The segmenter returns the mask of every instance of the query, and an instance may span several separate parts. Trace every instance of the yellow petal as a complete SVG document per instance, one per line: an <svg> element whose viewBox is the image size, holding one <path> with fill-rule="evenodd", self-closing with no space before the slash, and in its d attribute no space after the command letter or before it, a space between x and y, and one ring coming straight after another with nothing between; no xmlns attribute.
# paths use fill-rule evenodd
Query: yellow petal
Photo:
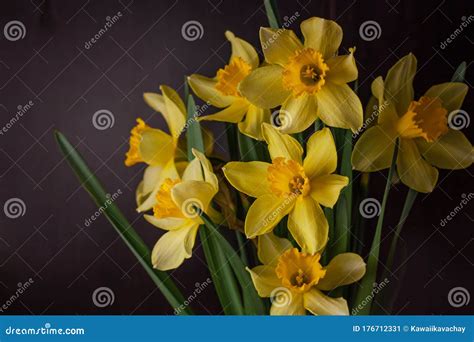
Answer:
<svg viewBox="0 0 474 342"><path fill-rule="evenodd" d="M298 141L289 135L283 134L276 128L269 124L265 123L262 126L263 135L268 145L270 156L272 160L278 157L283 157L287 159L296 161L301 164L302 162L302 158L303 150L301 146Z"/></svg>
<svg viewBox="0 0 474 342"><path fill-rule="evenodd" d="M328 81L317 94L318 113L322 121L326 124L333 127L344 128L350 129L354 132L363 125L363 112L361 103L359 99L352 89L347 85L338 85Z"/></svg>
<svg viewBox="0 0 474 342"><path fill-rule="evenodd" d="M314 315L349 315L349 311L347 303L345 299L341 297L339 298L332 298L327 296L317 289L314 288L308 292L304 293L304 307Z"/></svg>
<svg viewBox="0 0 474 342"><path fill-rule="evenodd" d="M164 85L160 86L166 107L166 113L162 113L166 121L171 133L176 141L180 135L183 131L185 125L186 115L186 109L184 104L182 100L176 92L176 91L169 87Z"/></svg>
<svg viewBox="0 0 474 342"><path fill-rule="evenodd" d="M418 147L424 158L432 165L444 169L461 169L469 167L472 163L473 159L473 150L470 142L462 132L450 129L446 134L442 136L436 141L432 143L427 142L423 139L416 140Z"/></svg>
<svg viewBox="0 0 474 342"><path fill-rule="evenodd" d="M190 228L186 227L181 229L168 231L158 240L153 249L151 255L153 267L162 271L165 271L175 269L181 265L185 259L191 258L192 251L195 241L196 235L199 225L195 224Z"/></svg>
<svg viewBox="0 0 474 342"><path fill-rule="evenodd" d="M336 54L342 40L343 34L342 28L335 22L331 20L328 20L316 17L312 17L312 18L305 20L301 23L301 30L303 34L305 47L312 48L322 54L325 59L328 59Z"/></svg>
<svg viewBox="0 0 474 342"><path fill-rule="evenodd" d="M230 162L226 164L223 170L225 176L231 185L239 191L244 193L252 197L257 197L271 193L267 179L268 168L270 164L265 162L257 161L253 161L249 162Z"/></svg>
<svg viewBox="0 0 474 342"><path fill-rule="evenodd" d="M149 166L145 169L143 179L143 184L142 191L144 195L145 195L151 192L154 188L156 184L159 180L161 176L161 174L163 170L163 166L161 165L155 165L153 166Z"/></svg>
<svg viewBox="0 0 474 342"><path fill-rule="evenodd" d="M294 205L294 198L283 198L277 197L271 194L265 194L265 195L258 197L249 208L245 222L245 232L248 238L252 238L270 232L279 221L290 212Z"/></svg>
<svg viewBox="0 0 474 342"><path fill-rule="evenodd" d="M266 61L271 64L277 64L284 66L287 62L289 57L293 55L297 51L303 48L303 45L292 30L280 29L275 29L264 27L260 27L260 40L265 58Z"/></svg>
<svg viewBox="0 0 474 342"><path fill-rule="evenodd" d="M414 98L413 80L416 72L417 65L417 61L414 55L410 53L402 58L388 71L385 84L384 98L394 103L398 114L402 115L407 111L409 104Z"/></svg>
<svg viewBox="0 0 474 342"><path fill-rule="evenodd" d="M463 102L468 90L468 86L466 84L457 82L449 82L433 86L425 93L425 96L432 98L438 98L442 101L442 106L447 109L449 113L460 108L461 108Z"/></svg>
<svg viewBox="0 0 474 342"><path fill-rule="evenodd" d="M238 124L240 132L254 139L259 140L263 140L262 129L261 131L262 123L266 122L270 122L270 118L271 114L269 109L263 109L250 104L244 120Z"/></svg>
<svg viewBox="0 0 474 342"><path fill-rule="evenodd" d="M297 97L289 96L282 105L280 110L278 119L282 122L279 128L280 132L289 134L302 132L317 120L317 104L314 96L306 93Z"/></svg>
<svg viewBox="0 0 474 342"><path fill-rule="evenodd" d="M177 184L172 188L171 193L172 199L181 210L184 215L189 218L197 218L200 214L195 210L199 209L206 212L209 205L217 191L211 184L201 181L189 180Z"/></svg>
<svg viewBox="0 0 474 342"><path fill-rule="evenodd" d="M143 161L150 165L165 165L169 160L173 159L175 147L173 138L169 135L161 130L157 129L148 129L141 134L142 139L139 146L139 152L141 157Z"/></svg>
<svg viewBox="0 0 474 342"><path fill-rule="evenodd" d="M188 82L190 86L193 91L198 97L214 106L219 108L223 108L228 106L232 104L236 97L230 96L226 96L219 92L215 87L217 81L214 79L202 76L197 74L194 74L188 77Z"/></svg>
<svg viewBox="0 0 474 342"><path fill-rule="evenodd" d="M303 295L298 293L293 293L289 291L285 291L276 291L278 293L273 300L272 305L270 311L270 315L277 316L285 316L296 315L300 316L306 314L303 301Z"/></svg>
<svg viewBox="0 0 474 342"><path fill-rule="evenodd" d="M156 227L167 231L180 229L183 228L192 228L195 224L195 222L187 218L178 218L170 217L162 218L158 218L152 215L144 215L145 220Z"/></svg>
<svg viewBox="0 0 474 342"><path fill-rule="evenodd" d="M339 197L340 191L347 185L349 181L348 177L334 174L328 175L322 175L311 179L311 191L310 195L315 201L325 206L326 207L333 208Z"/></svg>
<svg viewBox="0 0 474 342"><path fill-rule="evenodd" d="M281 281L277 278L274 267L260 265L262 266L257 266L251 269L246 268L250 274L254 285L256 290L260 297L270 297L273 290L281 285Z"/></svg>
<svg viewBox="0 0 474 342"><path fill-rule="evenodd" d="M276 266L279 256L289 249L293 247L290 241L284 238L278 237L271 232L266 234L259 236L258 241L258 258L263 264L268 265Z"/></svg>
<svg viewBox="0 0 474 342"><path fill-rule="evenodd" d="M230 41L232 49L231 61L234 57L239 57L241 58L250 65L251 65L253 69L257 68L259 64L259 60L258 55L254 47L250 44L244 40L235 36L231 31L226 31L225 34L226 38Z"/></svg>
<svg viewBox="0 0 474 342"><path fill-rule="evenodd" d="M241 121L248 110L249 104L246 100L236 100L228 107L214 114L204 116L200 117L200 120L215 121L237 123Z"/></svg>
<svg viewBox="0 0 474 342"><path fill-rule="evenodd" d="M385 126L375 125L364 132L356 143L352 155L352 165L357 170L365 172L371 172L381 170L390 167L396 140L396 133L392 130L384 130Z"/></svg>
<svg viewBox="0 0 474 342"><path fill-rule="evenodd" d="M320 206L309 196L299 196L295 204L294 209L290 212L288 220L288 228L298 245L307 253L313 254L323 249L327 242L328 238L328 223Z"/></svg>
<svg viewBox="0 0 474 342"><path fill-rule="evenodd" d="M358 71L355 59L353 55L355 49L351 49L350 54L346 55L337 56L330 58L327 62L329 69L326 79L331 82L338 84L345 84L353 81L358 78Z"/></svg>
<svg viewBox="0 0 474 342"><path fill-rule="evenodd" d="M255 70L244 79L240 84L239 89L243 96L256 106L262 108L272 108L282 104L291 92L284 88L282 82L282 74L283 68L277 65L263 66Z"/></svg>
<svg viewBox="0 0 474 342"><path fill-rule="evenodd" d="M393 101L389 101L384 98L385 87L383 78L380 76L373 81L371 85L371 89L373 96L378 100L366 109L369 113L366 120L370 117L372 118L372 122L377 122L380 124L385 124L389 125L394 126L399 117L395 106Z"/></svg>
<svg viewBox="0 0 474 342"><path fill-rule="evenodd" d="M397 161L397 168L398 174L402 182L409 187L419 192L426 193L431 192L436 184L438 177L438 173L437 169L428 164L422 157L415 142L408 139L400 139L399 151Z"/></svg>
<svg viewBox="0 0 474 342"><path fill-rule="evenodd" d="M329 174L335 172L337 165L337 153L335 143L331 132L329 128L324 128L316 132L308 139L307 146L307 154L304 160L304 169L307 176L311 178Z"/></svg>
<svg viewBox="0 0 474 342"><path fill-rule="evenodd" d="M192 180L197 181L204 181L209 183L216 189L218 189L218 182L217 178L213 172L212 164L208 161L204 154L195 149L192 149L193 154L196 158L193 159L188 165L184 171L182 179L184 181Z"/></svg>
<svg viewBox="0 0 474 342"><path fill-rule="evenodd" d="M358 281L364 276L366 269L366 264L360 256L354 253L343 253L334 257L330 262L326 268L326 275L321 279L317 285L317 288L321 290L328 291L332 290L340 286L351 284Z"/></svg>

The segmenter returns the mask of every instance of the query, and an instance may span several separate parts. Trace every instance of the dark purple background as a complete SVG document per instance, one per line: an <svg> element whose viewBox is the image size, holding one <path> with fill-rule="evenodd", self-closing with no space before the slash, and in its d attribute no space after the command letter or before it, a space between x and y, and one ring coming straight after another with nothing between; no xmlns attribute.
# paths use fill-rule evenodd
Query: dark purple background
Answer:
<svg viewBox="0 0 474 342"><path fill-rule="evenodd" d="M171 314L171 308L103 216L87 228L83 221L97 210L81 187L58 151L53 138L53 129L58 128L68 136L81 152L110 192L122 191L118 204L151 248L161 233L135 213L134 190L142 176L143 166L127 168L123 165L129 131L138 115L156 126L164 126L161 117L146 106L142 99L142 92L157 90L159 84L167 84L183 92L183 76L197 72L211 77L228 59L230 49L223 32L229 29L258 47L258 27L268 24L261 1L140 1L126 0L86 1L61 1L19 0L0 3L0 28L12 20L19 20L26 26L26 38L13 42L0 35L0 126L4 125L14 116L17 106L33 101L34 105L8 132L0 136L0 206L12 197L22 198L26 205L26 215L12 220L0 212L0 306L16 291L17 285L33 277L34 283L5 313L18 314ZM443 50L439 46L473 10L466 1L344 1L298 0L279 2L281 16L301 15L292 28L299 31L299 22L313 15L337 20L344 30L343 49L356 46L362 99L366 102L371 81L386 72L397 59L411 51L418 57L420 71L414 84L420 96L430 85L448 81L459 63L472 60L472 26L468 28ZM449 290L460 285L473 293L472 203L443 228L439 223L462 199L461 195L472 192L472 168L454 172L440 171L439 187L431 195L419 196L401 237L408 253L407 272L395 310L399 314L472 314L472 304L458 308L450 306L447 299ZM171 274L186 297L192 293L196 282L204 282L208 276L198 242L193 258ZM385 236L390 233L400 214L406 188L400 185L392 191L387 211ZM191 304L197 313L220 313L213 289L209 288ZM114 305L98 309L91 300L92 292L100 286L110 287L115 295ZM198 20L205 30L202 39L190 42L182 38L181 25L190 20ZM103 131L95 129L91 121L93 114L100 109L110 110L116 119L113 127ZM380 39L363 41L358 32L361 24L368 20L376 20L382 28ZM106 22L106 17L115 15L119 10L123 17L88 50L84 46ZM386 173L374 175L370 196L381 199ZM472 111L472 88L463 107L468 113ZM220 151L225 150L225 140L221 136L216 147ZM216 134L222 134L224 126L216 124ZM472 80L472 68L468 68L467 80ZM389 281L397 282L398 271ZM463 131L472 137L470 127ZM372 230L375 224L374 218L369 223Z"/></svg>

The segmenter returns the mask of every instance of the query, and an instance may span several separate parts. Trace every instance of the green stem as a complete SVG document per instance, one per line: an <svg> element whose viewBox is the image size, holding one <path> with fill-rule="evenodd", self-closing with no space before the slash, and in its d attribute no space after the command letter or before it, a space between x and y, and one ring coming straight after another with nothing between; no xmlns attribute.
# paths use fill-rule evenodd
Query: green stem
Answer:
<svg viewBox="0 0 474 342"><path fill-rule="evenodd" d="M268 20L269 23L271 28L277 29L281 27L281 22L279 19L278 11L277 9L276 0L264 0L264 4Z"/></svg>

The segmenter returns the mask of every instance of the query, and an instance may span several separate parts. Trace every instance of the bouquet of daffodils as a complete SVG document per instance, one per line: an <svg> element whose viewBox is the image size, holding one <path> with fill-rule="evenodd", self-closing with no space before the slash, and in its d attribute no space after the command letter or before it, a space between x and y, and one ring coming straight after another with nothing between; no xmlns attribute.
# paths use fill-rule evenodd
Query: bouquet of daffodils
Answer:
<svg viewBox="0 0 474 342"><path fill-rule="evenodd" d="M144 93L144 101L163 116L169 128L166 132L139 118L131 133L125 165L147 164L143 177L136 191L137 210L149 224L162 230L151 252L114 204L108 206L106 212L108 218L177 313L192 314L192 305L168 276L168 272L179 267L186 268L196 245L202 245L211 278L224 313L231 315L306 315L340 315L390 312L396 285L382 289L378 287L392 267L397 251L397 240L417 194L432 192L437 184L438 169L464 169L472 164L472 146L465 136L450 123L452 114L459 111L468 88L462 81L465 64L458 69L454 81L432 86L419 98L414 96L413 81L417 68L417 59L411 54L400 59L384 77L380 76L373 81L365 113L356 91L358 72L352 47L347 54L338 54L344 31L335 21L314 17L301 22L302 41L292 30L278 28L272 6L267 9L273 28L262 27L259 32L265 60L260 60L255 47L227 30L225 34L232 48L228 64L219 69L213 78L195 74L187 77L184 99L173 89L162 84L159 93ZM394 182L401 182L409 188L401 217L392 241L387 260L378 260L384 214L390 188ZM106 192L64 136L56 132L60 145L74 169L99 206L107 199ZM213 134L205 129L206 121L225 122L229 158L223 158L213 153ZM387 183L381 202L367 197L369 172L388 169ZM378 216L375 231L366 231L364 218ZM194 95L206 103L197 108ZM368 241L370 249L362 251L363 241ZM217 108L214 114L202 114L212 111L211 106ZM377 272L381 261L385 267Z"/></svg>

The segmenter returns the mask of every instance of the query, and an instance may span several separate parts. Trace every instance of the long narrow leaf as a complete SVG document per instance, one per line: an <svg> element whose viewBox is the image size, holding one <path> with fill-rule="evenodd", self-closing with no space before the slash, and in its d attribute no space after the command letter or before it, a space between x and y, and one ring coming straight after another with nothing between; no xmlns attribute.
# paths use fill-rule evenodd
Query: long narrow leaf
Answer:
<svg viewBox="0 0 474 342"><path fill-rule="evenodd" d="M276 2L276 0L264 0L264 4L268 20L270 27L271 27L276 29L282 26L281 25L279 18Z"/></svg>
<svg viewBox="0 0 474 342"><path fill-rule="evenodd" d="M151 262L150 252L147 246L136 232L116 205L113 203L105 207L104 214L122 239L132 252L171 305L175 308L181 306L184 302L184 298L172 280L166 272L156 270L152 267ZM78 178L84 188L90 195L98 207L103 207L108 199L107 193L102 186L99 181L91 171L83 159L62 133L55 131L55 137L61 151ZM179 310L181 314L191 314L191 310L188 307L183 310Z"/></svg>

